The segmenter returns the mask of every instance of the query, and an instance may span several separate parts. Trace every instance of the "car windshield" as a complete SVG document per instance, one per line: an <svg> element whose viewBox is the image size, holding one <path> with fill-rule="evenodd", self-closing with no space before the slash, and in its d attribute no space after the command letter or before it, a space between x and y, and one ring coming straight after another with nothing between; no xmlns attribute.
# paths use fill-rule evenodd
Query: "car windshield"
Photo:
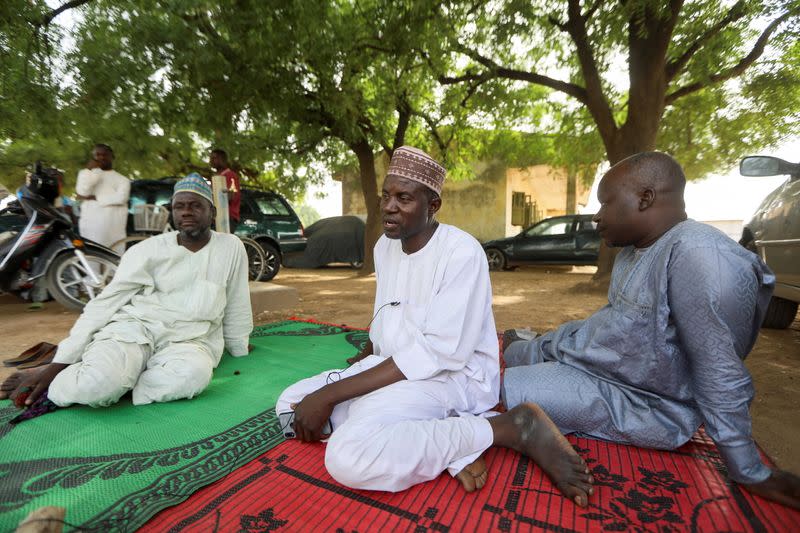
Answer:
<svg viewBox="0 0 800 533"><path fill-rule="evenodd" d="M572 225L572 219L555 219L553 220L546 220L528 229L525 233L526 236L543 236L560 235L569 233Z"/></svg>
<svg viewBox="0 0 800 533"><path fill-rule="evenodd" d="M265 215L275 215L286 216L290 215L288 208L282 203L278 197L268 196L263 196L259 195L254 197L253 199L260 212Z"/></svg>

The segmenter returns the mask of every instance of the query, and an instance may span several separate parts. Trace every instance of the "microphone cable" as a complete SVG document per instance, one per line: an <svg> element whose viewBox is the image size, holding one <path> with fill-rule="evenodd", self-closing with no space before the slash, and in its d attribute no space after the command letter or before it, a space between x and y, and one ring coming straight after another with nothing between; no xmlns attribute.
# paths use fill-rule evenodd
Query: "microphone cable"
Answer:
<svg viewBox="0 0 800 533"><path fill-rule="evenodd" d="M372 318L368 324L366 328L368 330L372 323L376 318L382 309L388 306L390 306L395 307L400 305L402 303L399 301L391 301L393 302L388 302L379 307Z"/></svg>

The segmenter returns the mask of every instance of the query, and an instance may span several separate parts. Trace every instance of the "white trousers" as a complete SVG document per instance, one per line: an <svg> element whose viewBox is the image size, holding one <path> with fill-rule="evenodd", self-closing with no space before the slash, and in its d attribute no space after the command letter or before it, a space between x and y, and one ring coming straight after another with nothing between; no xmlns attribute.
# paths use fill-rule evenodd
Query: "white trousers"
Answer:
<svg viewBox="0 0 800 533"><path fill-rule="evenodd" d="M110 340L99 340L91 343L83 355L82 361L68 366L57 375L48 389L48 398L56 404L63 407L73 404L82 404L94 407L107 406L117 402L126 392L133 390L133 405L140 405L195 397L209 385L215 364L211 355L205 347L191 342L173 343L154 353L149 346Z"/></svg>
<svg viewBox="0 0 800 533"><path fill-rule="evenodd" d="M327 443L325 465L331 476L341 484L353 488L396 492L437 477L446 469L454 476L493 444L493 432L487 419L476 415L456 416L457 412L465 410L461 393L454 382L420 381L401 381L360 397L340 403L334 408L331 418L333 432ZM334 381L357 374L375 366L385 359L372 355L345 369L325 372L292 385L281 394L276 406L277 413L292 411L289 405L298 403L307 395Z"/></svg>

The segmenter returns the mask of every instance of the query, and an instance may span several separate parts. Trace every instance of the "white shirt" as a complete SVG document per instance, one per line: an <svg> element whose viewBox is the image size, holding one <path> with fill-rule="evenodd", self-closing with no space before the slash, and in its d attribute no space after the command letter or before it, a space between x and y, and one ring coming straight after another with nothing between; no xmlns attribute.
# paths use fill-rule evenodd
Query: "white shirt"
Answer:
<svg viewBox="0 0 800 533"><path fill-rule="evenodd" d="M60 343L53 362L77 363L92 339L108 339L150 345L156 351L169 343L190 341L204 344L218 362L225 347L234 356L247 355L249 335L253 326L248 283L247 254L238 237L211 231L211 241L195 253L178 244L175 232L152 237L136 245L125 254L112 281L99 296L89 302L70 332L69 337Z"/></svg>
<svg viewBox="0 0 800 533"><path fill-rule="evenodd" d="M80 210L79 231L82 236L107 246L126 237L126 227L128 212L128 203L130 192L130 180L114 170L105 171L95 167L95 169L82 169L78 174L76 185L76 193L83 196L95 196L96 200L85 200L81 202Z"/></svg>
<svg viewBox="0 0 800 533"><path fill-rule="evenodd" d="M382 236L375 245L376 283L375 318L369 334L377 356L391 357L408 380L453 380L458 384L471 413L482 413L497 404L499 396L499 346L492 311L492 294L487 261L481 246L473 237L454 226L440 224L429 242L420 250L412 254L403 253L401 241ZM401 302L394 307L390 302Z"/></svg>

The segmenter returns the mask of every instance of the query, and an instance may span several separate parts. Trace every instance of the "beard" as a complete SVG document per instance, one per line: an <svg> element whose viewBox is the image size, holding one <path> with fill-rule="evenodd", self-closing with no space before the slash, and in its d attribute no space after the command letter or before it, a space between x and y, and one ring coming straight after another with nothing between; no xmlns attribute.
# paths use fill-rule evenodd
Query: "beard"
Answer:
<svg viewBox="0 0 800 533"><path fill-rule="evenodd" d="M205 225L201 226L197 226L193 228L189 229L184 229L180 230L181 236L189 240L196 240L205 235L210 229L210 225Z"/></svg>

